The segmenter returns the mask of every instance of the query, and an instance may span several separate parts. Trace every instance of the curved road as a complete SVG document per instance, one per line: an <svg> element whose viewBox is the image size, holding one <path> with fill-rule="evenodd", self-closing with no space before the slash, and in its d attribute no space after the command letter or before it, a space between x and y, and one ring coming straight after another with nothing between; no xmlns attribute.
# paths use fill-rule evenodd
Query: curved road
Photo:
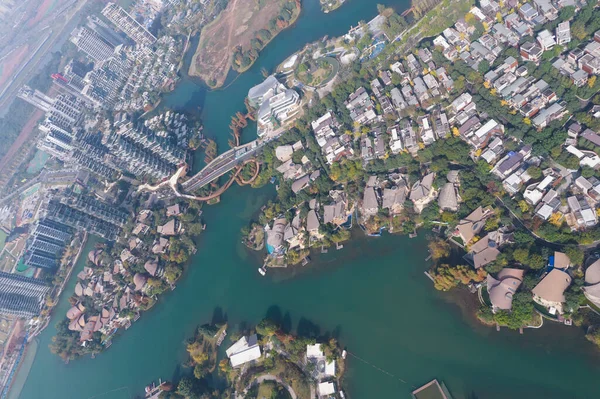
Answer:
<svg viewBox="0 0 600 399"><path fill-rule="evenodd" d="M280 378L274 375L269 374L265 374L258 377L252 382L250 383L246 389L246 391L252 386L255 384L260 384L265 381L272 381L276 382L286 388L290 395L292 399L297 399L297 396L291 386L290 386Z"/></svg>

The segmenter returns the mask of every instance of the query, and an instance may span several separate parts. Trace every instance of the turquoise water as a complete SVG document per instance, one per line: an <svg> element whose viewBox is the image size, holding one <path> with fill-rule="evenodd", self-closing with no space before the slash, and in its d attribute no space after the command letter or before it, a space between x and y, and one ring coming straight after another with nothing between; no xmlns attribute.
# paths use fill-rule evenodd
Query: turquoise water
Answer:
<svg viewBox="0 0 600 399"><path fill-rule="evenodd" d="M248 252L240 241L240 229L274 193L273 185L258 190L233 186L217 205L206 207L203 216L208 227L198 242L198 252L174 292L167 294L122 336L115 339L111 348L95 359L85 358L66 365L46 349L55 330L52 326L41 334L37 353L20 399L113 399L130 398L143 392L143 387L152 380L174 378L182 371L179 366L185 357L184 342L199 324L209 322L215 313L225 313L232 328L256 323L266 315L278 315L295 330L337 336L350 353L345 386L349 398L409 398L411 390L435 378L443 380L456 398L504 399L509 398L598 398L597 377L600 373L598 352L576 327L550 325L538 330L527 330L524 335L507 331L498 332L475 323L470 316L471 297L438 293L425 276L426 241L424 235L412 240L385 234L379 238L367 238L356 232L358 239L324 256L315 255L308 267L261 277L258 273L260 255ZM318 0L307 0L298 23L270 43L252 68L238 78L230 76L228 89L207 92L202 85L185 78L176 91L167 96L161 106L197 111L201 106L206 134L216 137L222 150L226 148L230 116L244 108L243 99L248 89L262 80L261 66L270 70L306 43L327 34L331 36L342 34L358 21L371 19L376 14L375 3L367 0L350 0L340 9L327 15L320 13ZM68 307L67 296L62 296L57 313L61 318ZM255 133L247 129L243 140L253 140ZM398 1L394 4L402 10L408 2ZM26 377L22 372L18 382L23 383Z"/></svg>

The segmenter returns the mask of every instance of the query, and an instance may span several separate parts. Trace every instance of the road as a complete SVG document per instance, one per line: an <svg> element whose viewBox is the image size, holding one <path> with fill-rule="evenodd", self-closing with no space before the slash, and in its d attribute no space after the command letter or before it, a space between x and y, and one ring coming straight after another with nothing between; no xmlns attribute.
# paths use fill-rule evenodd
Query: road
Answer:
<svg viewBox="0 0 600 399"><path fill-rule="evenodd" d="M18 73L13 76L10 82L2 89L0 97L0 108L8 106L13 99L20 87L30 78L46 55L63 36L66 28L71 26L70 21L77 16L83 7L89 0L72 0L65 4L57 11L58 14L53 21L48 21L52 26L51 33L40 47L37 52L25 61ZM33 31L38 31L34 27Z"/></svg>
<svg viewBox="0 0 600 399"><path fill-rule="evenodd" d="M258 377L251 383L250 383L246 389L246 393L249 389L249 388L256 384L260 384L265 381L272 381L276 382L286 388L290 395L292 399L297 399L297 396L292 387L285 382L280 378L274 375L269 374L265 374ZM237 396L237 398L243 398L243 396Z"/></svg>
<svg viewBox="0 0 600 399"><path fill-rule="evenodd" d="M262 142L255 141L230 150L222 154L216 158L200 171L182 184L183 191L187 193L192 193L207 185L219 177L222 176L249 159L255 156L258 151L263 148L267 141ZM238 154L242 150L246 151L242 154Z"/></svg>

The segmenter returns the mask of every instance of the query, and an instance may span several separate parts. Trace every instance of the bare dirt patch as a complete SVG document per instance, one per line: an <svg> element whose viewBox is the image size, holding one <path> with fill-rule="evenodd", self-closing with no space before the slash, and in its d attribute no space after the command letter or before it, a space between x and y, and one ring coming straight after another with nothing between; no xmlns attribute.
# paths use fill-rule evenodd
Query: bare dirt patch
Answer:
<svg viewBox="0 0 600 399"><path fill-rule="evenodd" d="M57 0L43 0L38 7L35 15L34 18L29 21L28 24L29 27L33 27L45 17L48 11L51 7L56 1Z"/></svg>
<svg viewBox="0 0 600 399"><path fill-rule="evenodd" d="M201 78L211 86L217 87L223 84L231 67L239 71L247 69L258 56L258 52L277 34L295 21L300 11L300 4L298 0L232 0L217 19L203 28L200 40L189 71L190 75L197 76Z"/></svg>

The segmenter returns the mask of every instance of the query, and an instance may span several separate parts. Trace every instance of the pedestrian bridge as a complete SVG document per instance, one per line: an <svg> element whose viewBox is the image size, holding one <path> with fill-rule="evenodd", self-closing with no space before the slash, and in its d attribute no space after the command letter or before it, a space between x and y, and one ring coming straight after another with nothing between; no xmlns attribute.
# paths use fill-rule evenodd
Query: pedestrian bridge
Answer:
<svg viewBox="0 0 600 399"><path fill-rule="evenodd" d="M217 178L222 176L254 156L267 143L256 140L251 142L234 148L220 155L208 164L200 171L181 184L183 192L192 193L205 186Z"/></svg>

